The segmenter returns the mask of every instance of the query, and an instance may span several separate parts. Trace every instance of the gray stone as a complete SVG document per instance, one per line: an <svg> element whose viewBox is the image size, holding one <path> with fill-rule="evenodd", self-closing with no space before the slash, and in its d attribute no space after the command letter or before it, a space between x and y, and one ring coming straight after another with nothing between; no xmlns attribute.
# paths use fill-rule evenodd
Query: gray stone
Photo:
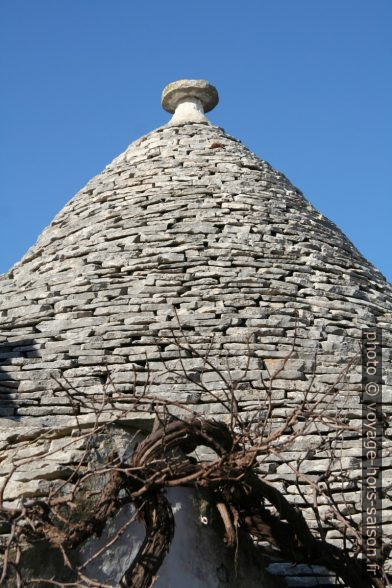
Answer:
<svg viewBox="0 0 392 588"><path fill-rule="evenodd" d="M41 435L49 432L67 440L78 426L63 391L70 384L89 399L100 395L110 375L115 387L114 404L127 410L126 420L146 427L152 418L147 406L141 415L133 413L131 394L142 390L148 379L147 360L152 378L151 391L163 400L189 403L192 410L223 419L224 382L210 366L183 353L190 380L172 372L180 370L179 351L172 338L185 336L200 354L210 349L210 362L240 381L237 392L239 408L245 418L257 419L268 398L260 377L270 383L277 427L302 400L313 380L313 391L325 396L351 357L358 351L362 328L379 325L384 329L384 370L388 379L392 354L392 289L377 269L367 262L335 225L319 214L286 178L221 129L205 122L183 122L159 128L134 143L85 187L63 209L21 261L0 280L0 417L9 430L0 434L0 444L7 460L18 444L27 441L33 450ZM295 465L297 453L306 459L303 466L314 481L325 468L327 459L317 448L319 430L334 439L327 425L311 425L287 452L286 460ZM326 415L338 408L354 426L361 426L360 395L360 371L354 371L343 379L333 407L321 405ZM41 480L14 481L10 497L45 495L49 486L43 468ZM360 477L358 463L354 461L356 433L352 431L342 443L342 462L355 479ZM289 465L270 460L262 465L270 482L296 481ZM94 422L93 410L83 407L77 419L84 429ZM351 504L360 505L358 489L349 486L343 488ZM391 394L385 393L385 414L391 414ZM390 522L392 509L390 503L384 503L385 520ZM216 395L197 389L198 379ZM252 354L248 374L244 374L248 351ZM59 458L66 460L66 453L59 451ZM385 444L386 458L392 445ZM109 422L114 416L109 412L105 417ZM389 523L383 531L391 534Z"/></svg>

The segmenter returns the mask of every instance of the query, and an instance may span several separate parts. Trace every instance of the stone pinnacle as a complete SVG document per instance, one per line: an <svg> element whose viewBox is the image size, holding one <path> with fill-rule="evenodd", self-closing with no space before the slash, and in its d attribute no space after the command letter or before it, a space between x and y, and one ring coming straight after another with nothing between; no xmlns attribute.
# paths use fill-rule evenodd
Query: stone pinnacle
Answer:
<svg viewBox="0 0 392 588"><path fill-rule="evenodd" d="M161 100L162 106L166 111L174 114L169 124L178 124L190 122L209 122L203 113L211 111L217 105L219 100L217 89L206 80L180 80L171 83L166 86L163 91Z"/></svg>

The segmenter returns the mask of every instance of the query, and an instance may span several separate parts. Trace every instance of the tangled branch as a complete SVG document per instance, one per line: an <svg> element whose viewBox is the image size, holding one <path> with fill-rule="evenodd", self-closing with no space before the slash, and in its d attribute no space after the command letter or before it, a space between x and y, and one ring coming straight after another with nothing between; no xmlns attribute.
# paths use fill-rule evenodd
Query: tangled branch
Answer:
<svg viewBox="0 0 392 588"><path fill-rule="evenodd" d="M316 483L290 464L298 480L303 478L313 489L315 498L312 508L318 513L317 497L324 496L342 527L348 544L344 549L330 544L322 534L310 529L300 508L293 506L279 489L261 475L258 464L271 455L278 457L312 426L327 425L334 434L329 440L330 449L345 431L353 430L344 418L330 416L325 403L333 404L338 392L337 382L321 395L313 391L311 381L300 402L278 426L274 425L273 380L285 366L286 360L264 386L267 400L251 420L241 412L237 394L241 379L215 365L207 352L203 356L188 342L182 330L180 335L172 333L180 354L178 368L166 367L166 372L193 383L225 409L228 417L226 422L206 418L180 403L166 401L149 393L150 377L141 393L133 395L133 412L142 411L151 406L155 419L153 429L126 460L114 452L107 455L104 463L92 467L92 448L96 437L107 430L107 414L111 423L120 423L129 413L116 407L117 392L110 376L100 398L86 398L67 381L61 383L77 418L78 408L82 405L95 412L95 421L87 432L80 426L76 440L84 442L84 451L65 481L53 485L47 497L28 500L13 508L5 506L4 495L7 485L23 461L16 457L0 491L0 523L9 525L8 540L0 546L2 557L0 585L15 586L44 585L101 588L109 586L87 576L86 569L88 564L119 539L126 527L120 528L107 544L80 566L73 561L72 552L95 534L101 534L106 524L124 505L133 504L134 510L127 527L137 519L144 522L145 537L135 558L119 580L120 588L148 588L153 586L174 536L173 512L165 493L168 488L183 486L207 490L222 522L227 547L238 548L238 530L246 532L255 543L267 544L286 561L323 566L351 588L382 588L386 581L382 571L374 578L364 572L361 545L361 532L356 523L339 509L328 489L332 470ZM55 578L26 578L21 561L24 547L44 541L61 553L68 580L59 581ZM224 384L220 391L209 388L202 378L206 366L215 372ZM181 352L202 361L198 379L186 369ZM216 457L209 460L197 458L197 448L208 447ZM344 378L355 362L354 357L339 378ZM337 460L336 450L331 450L330 464ZM320 436L320 448L325 447L325 437ZM250 367L247 363L242 378Z"/></svg>

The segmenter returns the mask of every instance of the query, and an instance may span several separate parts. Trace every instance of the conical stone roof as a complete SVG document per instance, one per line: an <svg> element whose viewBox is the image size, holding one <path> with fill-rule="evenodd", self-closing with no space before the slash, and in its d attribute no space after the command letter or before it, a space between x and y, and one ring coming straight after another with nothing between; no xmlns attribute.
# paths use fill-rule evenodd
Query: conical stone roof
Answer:
<svg viewBox="0 0 392 588"><path fill-rule="evenodd" d="M99 391L109 377L117 389L116 404L126 407L134 390L141 391L148 380L150 393L163 399L184 401L205 414L216 416L224 413L222 404L202 394L194 382L176 378L168 372L179 367L179 353L172 331L179 332L179 322L190 343L202 354L209 348L211 361L223 369L230 367L233 377L243 378L238 395L240 411L257 409L264 393L260 375L266 378L283 364L294 342L295 352L283 366L272 386L278 420L294 405L312 380L321 390L335 382L349 358L358 351L362 328L377 325L384 328L384 358L390 359L392 288L333 223L318 212L289 180L224 131L197 114L199 97L181 108L181 115L135 142L71 199L20 262L0 279L0 386L3 417L14 420L15 426L66 426L74 412L57 382L62 379L87 395ZM337 401L355 419L361 418L359 371L349 376ZM198 379L203 361L192 356L183 360L186 369ZM212 389L220 389L215 373L204 365L203 382ZM291 479L286 464L265 471ZM349 457L351 469L360 467ZM89 412L82 405L80 413Z"/></svg>
<svg viewBox="0 0 392 588"><path fill-rule="evenodd" d="M52 397L53 375L64 376L88 392L101 383L108 363L115 381L126 394L130 366L141 372L147 356L152 371L162 371L162 358L175 360L176 352L168 337L179 320L191 341L201 350L213 333L212 355L217 358L231 357L233 368L243 368L245 341L251 333L256 333L249 383L257 388L263 360L280 358L287 352L296 322L299 329L297 344L305 353L291 366L302 379L310 367L303 361L318 348L326 368L319 380L331 379L331 366L338 368L338 355L356 347L361 328L376 324L389 328L392 308L391 287L332 222L322 216L286 178L221 129L206 122L168 124L139 139L87 184L61 211L19 263L0 280L2 393L8 393L15 406L4 406L3 416L51 416L64 414L67 410ZM174 394L176 389L156 379L153 391ZM290 394L284 381L280 393L290 404ZM210 398L205 411L216 411ZM179 386L178 398L183 400L184 385Z"/></svg>

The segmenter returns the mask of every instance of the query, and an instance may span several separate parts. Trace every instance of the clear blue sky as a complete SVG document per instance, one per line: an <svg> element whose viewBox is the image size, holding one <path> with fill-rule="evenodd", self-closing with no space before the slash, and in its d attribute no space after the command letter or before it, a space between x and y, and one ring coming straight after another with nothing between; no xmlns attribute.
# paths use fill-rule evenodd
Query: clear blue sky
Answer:
<svg viewBox="0 0 392 588"><path fill-rule="evenodd" d="M139 136L165 123L169 117L160 107L160 92L168 82L181 78L206 78L217 86L222 101L209 118L243 141L246 145L288 176L319 210L335 222L367 258L392 280L392 266L390 242L391 210L392 0L273 0L211 1L55 0L2 0L0 4L1 116L0 272L6 271L34 243L39 234L77 190Z"/></svg>

